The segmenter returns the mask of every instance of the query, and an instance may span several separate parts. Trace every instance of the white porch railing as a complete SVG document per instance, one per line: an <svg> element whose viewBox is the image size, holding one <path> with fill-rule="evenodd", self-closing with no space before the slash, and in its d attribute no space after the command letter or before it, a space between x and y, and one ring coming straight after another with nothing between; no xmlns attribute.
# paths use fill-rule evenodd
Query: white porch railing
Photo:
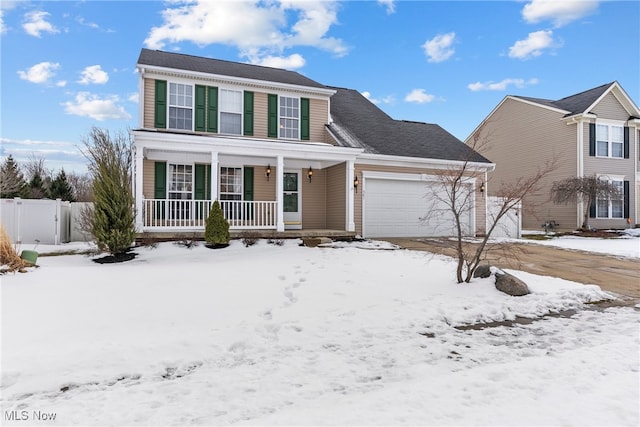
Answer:
<svg viewBox="0 0 640 427"><path fill-rule="evenodd" d="M162 199L144 199L142 215L144 229L205 229L206 219L212 206L213 200L184 200ZM276 229L276 201L237 201L225 200L219 202L223 212L230 225L230 229Z"/></svg>

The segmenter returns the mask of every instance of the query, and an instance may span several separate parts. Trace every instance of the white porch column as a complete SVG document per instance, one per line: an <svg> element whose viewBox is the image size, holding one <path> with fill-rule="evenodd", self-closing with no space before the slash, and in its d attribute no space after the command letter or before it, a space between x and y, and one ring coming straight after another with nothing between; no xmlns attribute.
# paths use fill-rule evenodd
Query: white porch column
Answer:
<svg viewBox="0 0 640 427"><path fill-rule="evenodd" d="M284 159L282 155L277 156L276 175L276 202L277 212L276 221L277 231L285 231L284 222L283 195L283 188L284 166Z"/></svg>
<svg viewBox="0 0 640 427"><path fill-rule="evenodd" d="M219 167L218 156L218 152L211 152L211 175L210 180L211 178L210 185L211 201L214 201L218 199L218 193L219 189L218 182L218 173Z"/></svg>
<svg viewBox="0 0 640 427"><path fill-rule="evenodd" d="M353 160L348 160L346 163L346 216L345 221L346 227L346 231L352 232L355 231L354 209L355 203L355 189L353 184L355 175L355 166Z"/></svg>
<svg viewBox="0 0 640 427"><path fill-rule="evenodd" d="M136 215L135 224L136 229L139 233L143 231L143 197L144 199L143 190L143 151L142 147L136 147L134 155L134 183L133 181L134 189Z"/></svg>

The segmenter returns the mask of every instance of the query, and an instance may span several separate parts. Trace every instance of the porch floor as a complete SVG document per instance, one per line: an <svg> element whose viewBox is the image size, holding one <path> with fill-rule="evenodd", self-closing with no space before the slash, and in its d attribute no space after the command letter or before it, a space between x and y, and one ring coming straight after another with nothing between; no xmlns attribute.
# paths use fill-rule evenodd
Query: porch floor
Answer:
<svg viewBox="0 0 640 427"><path fill-rule="evenodd" d="M244 236L249 234L253 237L260 238L295 239L296 238L321 237L327 237L336 240L349 240L355 238L357 232L351 232L344 230L320 229L303 229L301 230L286 230L282 232L278 232L274 230L230 230L231 239L240 239ZM204 231L171 231L169 232L146 232L138 233L136 240L141 243L145 240L162 241L172 241L185 239L204 240Z"/></svg>

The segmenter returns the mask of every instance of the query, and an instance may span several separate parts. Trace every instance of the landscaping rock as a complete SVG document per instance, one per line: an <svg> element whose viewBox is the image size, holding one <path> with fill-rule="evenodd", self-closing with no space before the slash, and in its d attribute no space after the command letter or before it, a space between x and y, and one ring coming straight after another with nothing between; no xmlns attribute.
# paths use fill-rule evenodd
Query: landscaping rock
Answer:
<svg viewBox="0 0 640 427"><path fill-rule="evenodd" d="M476 278L486 278L490 277L491 273L491 266L487 264L485 265L479 265L474 272L473 277Z"/></svg>
<svg viewBox="0 0 640 427"><path fill-rule="evenodd" d="M509 295L514 296L523 296L529 294L530 292L527 285L523 281L519 279L514 276L504 272L496 272L495 277L495 287L500 291Z"/></svg>

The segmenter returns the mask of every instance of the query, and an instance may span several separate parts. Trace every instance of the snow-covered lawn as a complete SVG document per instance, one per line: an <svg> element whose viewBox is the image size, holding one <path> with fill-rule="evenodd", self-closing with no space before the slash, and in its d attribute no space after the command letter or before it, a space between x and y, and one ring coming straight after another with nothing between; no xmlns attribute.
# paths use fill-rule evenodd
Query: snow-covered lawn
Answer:
<svg viewBox="0 0 640 427"><path fill-rule="evenodd" d="M619 238L594 238L565 235L563 236L550 238L549 240L519 240L517 241L557 247L567 249L606 254L623 257L640 258L640 229L629 229L621 234ZM523 234L534 234L529 232L523 232Z"/></svg>
<svg viewBox="0 0 640 427"><path fill-rule="evenodd" d="M402 425L640 425L639 365L640 339L638 306L583 311L590 302L614 297L597 287L512 271L527 282L533 294L516 298L497 292L491 279L479 279L468 285L454 284L454 266L450 259L416 251L371 249L385 244L343 245L339 248L306 248L291 240L279 248L262 241L248 249L235 240L227 249L211 250L201 246L189 249L165 242L155 249L138 248L135 261L113 265L98 265L82 254L39 258L36 270L2 276L2 421L9 425ZM573 317L547 317L529 324L472 330L455 329L460 325L543 315L570 309L579 310ZM55 415L55 421L37 421L42 414Z"/></svg>

